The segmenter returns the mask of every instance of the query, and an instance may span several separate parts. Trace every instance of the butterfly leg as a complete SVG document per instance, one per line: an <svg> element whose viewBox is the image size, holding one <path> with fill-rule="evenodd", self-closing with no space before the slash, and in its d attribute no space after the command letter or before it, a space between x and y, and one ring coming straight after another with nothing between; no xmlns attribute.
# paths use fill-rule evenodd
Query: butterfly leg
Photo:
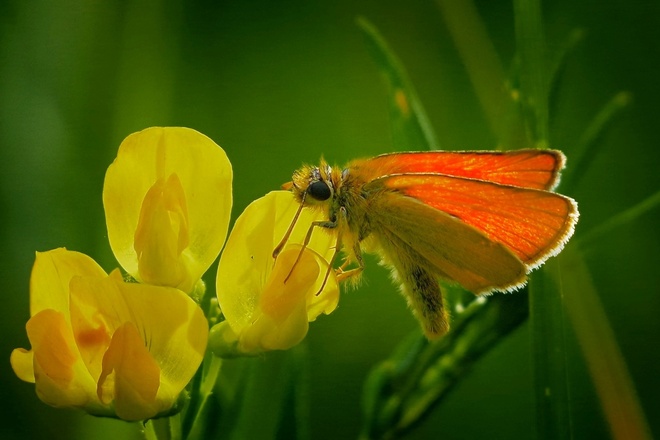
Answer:
<svg viewBox="0 0 660 440"><path fill-rule="evenodd" d="M339 230L337 234L337 238L334 249L333 255L330 261L328 262L328 266L322 283L318 291L315 295L317 296L321 294L327 282L330 273L333 269L334 263L341 249L341 230ZM336 227L336 222L335 225Z"/></svg>
<svg viewBox="0 0 660 440"><path fill-rule="evenodd" d="M362 252L359 242L355 242L353 249L353 254L356 261L359 267L347 270L344 269L352 262L350 258L347 258L341 266L337 270L337 277L338 281L343 281L349 279L353 279L356 283L359 279L359 275L363 272L365 266L363 261Z"/></svg>
<svg viewBox="0 0 660 440"><path fill-rule="evenodd" d="M315 227L321 227L329 229L333 229L337 227L337 223L329 221L313 221L310 226L305 237L302 247L289 273L283 282L286 283L291 276L296 266L301 258L304 251L308 245ZM330 263L330 267L332 267L332 260ZM325 286L325 280L323 284ZM335 251L336 256L337 251ZM334 262L334 255L333 260ZM327 281L327 274L326 279Z"/></svg>

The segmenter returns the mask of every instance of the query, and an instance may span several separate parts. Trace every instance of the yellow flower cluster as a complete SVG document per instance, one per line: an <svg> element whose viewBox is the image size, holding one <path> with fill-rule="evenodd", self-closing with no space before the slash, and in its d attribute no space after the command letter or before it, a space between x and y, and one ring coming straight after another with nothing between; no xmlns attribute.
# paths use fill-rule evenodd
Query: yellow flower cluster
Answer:
<svg viewBox="0 0 660 440"><path fill-rule="evenodd" d="M38 254L30 277L31 317L26 326L32 350L17 349L12 353L11 362L15 372L22 379L36 384L36 390L41 400L54 406L80 407L93 414L119 417L126 420L142 420L165 414L173 410L181 392L199 367L207 346L208 326L203 313L188 294L219 253L227 232L231 207L231 166L224 151L208 138L193 130L181 128L152 128L129 136L121 145L116 159L106 173L103 192L108 235L113 252L122 266L138 283L126 283L117 270L108 275L89 256L61 249Z"/></svg>
<svg viewBox="0 0 660 440"><path fill-rule="evenodd" d="M307 333L308 322L336 307L339 291L333 270L323 285L333 244L330 235L318 233L303 251L300 244L311 222L318 219L304 212L282 253L274 260L271 253L290 223L297 205L291 193L275 192L251 204L236 222L218 268L217 293L224 320L212 329L210 339L207 319L193 298L203 284L200 279L220 253L228 231L232 201L232 168L224 151L209 138L192 129L153 127L131 135L120 145L117 157L106 173L103 196L109 242L119 264L136 282L126 282L117 269L108 275L91 257L61 248L37 254L30 279L30 319L25 327L32 349L15 349L11 355L11 364L18 378L35 384L39 399L52 406L81 408L92 414L131 420L143 420L178 412L184 389L202 363L208 342L214 353L224 355L252 354L268 350L287 349L300 342Z"/></svg>

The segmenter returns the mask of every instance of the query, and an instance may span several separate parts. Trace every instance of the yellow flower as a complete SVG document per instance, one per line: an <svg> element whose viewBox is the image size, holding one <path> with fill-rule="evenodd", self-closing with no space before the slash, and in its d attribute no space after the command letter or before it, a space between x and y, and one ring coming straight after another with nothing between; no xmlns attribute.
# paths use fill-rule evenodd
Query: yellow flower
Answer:
<svg viewBox="0 0 660 440"><path fill-rule="evenodd" d="M175 287L189 293L220 252L227 233L232 202L232 169L225 152L209 138L191 128L153 127L131 135L122 142L116 159L107 171L104 184L103 196L109 240L115 256L124 269L136 279L147 284Z"/></svg>
<svg viewBox="0 0 660 440"><path fill-rule="evenodd" d="M335 245L335 235L317 227L309 244L302 254L288 280L284 283L302 249L301 245L311 222L323 218L309 210L303 210L294 230L286 245L275 261L272 256L273 250L283 237L293 218L298 206L291 192L275 191L249 205L237 220L221 257L216 280L216 290L219 304L226 320L211 330L210 345L216 353L256 353L267 350L287 349L299 343L306 335L309 323L322 313L328 314L334 310L338 302L339 290L334 271L330 271L330 275L320 292Z"/></svg>
<svg viewBox="0 0 660 440"><path fill-rule="evenodd" d="M124 282L117 270L108 275L88 256L61 248L36 255L30 282L30 301L31 317L26 326L32 350L16 349L11 354L11 364L19 379L36 384L36 392L41 400L52 406L81 408L95 415L114 416L131 421L148 419L174 411L179 395L196 371L203 357L207 342L208 326L203 313L190 297L179 289Z"/></svg>

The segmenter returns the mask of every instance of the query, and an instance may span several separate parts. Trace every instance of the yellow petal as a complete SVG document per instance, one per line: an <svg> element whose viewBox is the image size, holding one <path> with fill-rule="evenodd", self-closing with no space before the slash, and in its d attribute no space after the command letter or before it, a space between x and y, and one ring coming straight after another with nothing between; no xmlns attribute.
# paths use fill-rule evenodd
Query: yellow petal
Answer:
<svg viewBox="0 0 660 440"><path fill-rule="evenodd" d="M37 394L41 400L50 405L58 407L70 406L75 407L90 407L94 413L102 413L100 406L95 404L95 382L86 369L78 354L70 325L65 318L64 314L47 308L31 318L26 326L29 339L32 346L34 373Z"/></svg>
<svg viewBox="0 0 660 440"><path fill-rule="evenodd" d="M167 409L168 405L162 407L156 398L158 389L160 385L160 368L151 355L133 322L126 322L115 331L110 344L103 359L103 370L98 383L98 397L105 404L114 403L114 408L117 416L125 420L132 421L148 419Z"/></svg>
<svg viewBox="0 0 660 440"><path fill-rule="evenodd" d="M314 321L320 314L329 314L335 310L338 304L340 292L339 285L333 271L325 282L325 286L323 288L322 294L317 294L321 289L323 277L317 278L313 288L307 292L307 317L309 322ZM323 270L325 271L328 265L323 265Z"/></svg>
<svg viewBox="0 0 660 440"><path fill-rule="evenodd" d="M144 199L135 236L134 247L138 257L138 271L140 279L146 283L158 285L179 286L184 285L189 271L186 266L189 261L181 257L189 244L188 215L185 196L180 180L176 174L171 174L167 180L161 178L149 189Z"/></svg>
<svg viewBox="0 0 660 440"><path fill-rule="evenodd" d="M323 219L323 215L307 209L303 210L283 252L278 257L275 271L272 266L276 263L272 255L273 250L279 243L289 227L299 206L290 192L274 191L249 205L237 220L221 257L216 280L216 288L219 304L228 324L239 339L246 352L259 347L266 349L289 347L294 340L298 342L307 333L307 322L316 318L319 313L329 313L336 305L339 292L334 272L331 271L321 294L316 295L321 289L336 240L334 234L322 230L314 231L312 238L287 283L283 283L300 252L302 243L312 222Z"/></svg>
<svg viewBox="0 0 660 440"><path fill-rule="evenodd" d="M135 246L136 235L145 197L149 191L159 180L168 181L175 175L183 189L184 199L177 198L178 207L186 207L187 212L175 215L175 223L187 218L187 244L179 256L181 267L186 267L185 281L175 285L188 293L218 255L226 236L232 202L231 186L232 174L231 165L224 151L209 138L192 129L168 127L153 127L128 136L121 144L117 157L106 173L103 196L109 238L114 254L124 269L136 278L141 279L139 269L139 256ZM156 246L159 240L143 238L147 230L141 230L139 239ZM167 239L180 246L182 235ZM159 254L160 249L146 251L150 255ZM142 255L145 251L144 246L139 246ZM180 231L175 224L171 230ZM164 228L160 228L154 233L161 233ZM170 284L166 281L158 284Z"/></svg>
<svg viewBox="0 0 660 440"><path fill-rule="evenodd" d="M98 336L88 338L91 343L81 353L88 367L102 383L100 392L105 402L116 400L122 392L117 386L131 386L138 378L130 376L117 383L117 365L131 361L115 359L122 353L129 353L124 345L119 346L109 361L99 358L115 343L114 336L119 329L125 332L127 323L135 327L143 347L148 347L148 354L160 370L158 390L153 405L147 405L149 410L156 409L158 413L166 411L175 403L180 393L193 376L200 364L206 348L209 327L201 310L190 297L178 289L133 283L124 283L116 270L108 278L101 280L85 277L74 278L71 283L71 314L73 331L79 341L81 334L95 335L101 331L112 336L112 343ZM129 393L128 407L133 409L125 414L130 420L135 419L136 396L144 399L145 393L134 395ZM149 384L154 370L146 364L145 371L133 369L136 375L145 374L144 379ZM113 366L115 377L110 376L108 364ZM121 344L127 343L125 339L120 339ZM124 338L133 336L124 333Z"/></svg>
<svg viewBox="0 0 660 440"><path fill-rule="evenodd" d="M20 348L13 350L10 356L10 363L15 374L23 381L33 383L35 382L33 362L33 351Z"/></svg>
<svg viewBox="0 0 660 440"><path fill-rule="evenodd" d="M306 316L305 307L304 303L298 303L296 308L292 312L284 321L277 321L265 314L258 314L255 318L253 324L244 330L239 339L239 346L241 351L249 354L263 351L276 350L286 350L296 345L303 340L307 333L309 325Z"/></svg>
<svg viewBox="0 0 660 440"><path fill-rule="evenodd" d="M79 252L69 251L64 248L60 248L45 252L37 252L30 279L30 309L32 317L44 309L52 309L64 313L68 317L69 301L69 283L73 276L105 277L106 273L92 258Z"/></svg>
<svg viewBox="0 0 660 440"><path fill-rule="evenodd" d="M81 358L90 374L97 383L101 374L103 357L110 344L114 331L126 321L125 317L131 313L124 303L115 301L118 296L116 283L107 276L103 278L79 277L72 278L70 285L70 316L73 335Z"/></svg>
<svg viewBox="0 0 660 440"><path fill-rule="evenodd" d="M26 327L32 350L17 349L13 351L10 359L15 372L21 379L36 382L36 391L41 400L53 406L65 406L82 407L95 414L108 414L108 411L99 405L95 396L95 380L90 374L80 356L70 324L69 297L69 287L71 280L80 275L101 279L107 276L97 263L86 255L61 248L41 253L37 253L30 280L32 318L28 322Z"/></svg>
<svg viewBox="0 0 660 440"><path fill-rule="evenodd" d="M66 387L74 378L73 366L78 358L71 336L70 329L62 313L47 309L36 315L28 321L27 328L28 335L35 353L36 363L40 364L49 379L56 383L61 387Z"/></svg>
<svg viewBox="0 0 660 440"><path fill-rule="evenodd" d="M272 272L261 294L259 306L262 312L279 321L285 320L299 304L305 302L307 291L312 287L320 272L320 268L311 251L305 249L296 264L301 249L289 247L279 255Z"/></svg>
<svg viewBox="0 0 660 440"><path fill-rule="evenodd" d="M319 265L311 251L305 250L288 280L284 283L300 253L300 249L288 248L278 256L274 269L262 293L257 313L253 315L252 323L243 333L240 338L240 343L243 350L250 352L256 349L265 350L288 349L298 344L306 335L308 329L307 308L306 299L308 292L314 285L320 271Z"/></svg>

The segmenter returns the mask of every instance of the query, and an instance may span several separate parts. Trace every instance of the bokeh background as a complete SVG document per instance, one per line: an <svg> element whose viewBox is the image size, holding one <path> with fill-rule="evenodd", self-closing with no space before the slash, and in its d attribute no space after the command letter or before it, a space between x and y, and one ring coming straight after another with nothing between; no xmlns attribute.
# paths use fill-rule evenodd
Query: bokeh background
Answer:
<svg viewBox="0 0 660 440"><path fill-rule="evenodd" d="M0 3L0 216L2 307L0 330L0 439L139 438L137 426L117 421L97 419L75 411L51 409L36 398L33 386L19 381L10 370L9 355L14 347L29 347L24 327L28 317L28 279L35 252L62 246L92 255L107 271L117 266L106 239L101 196L103 177L123 137L152 125L188 126L207 134L225 149L234 166L234 219L250 201L280 186L302 162L316 163L322 155L333 164L392 151L386 89L354 20L363 15L379 29L404 64L438 136L440 149L488 149L496 144L437 4L430 0L394 1L221 1L131 0L122 2L11 0ZM573 1L559 0L542 5L549 51L559 50L574 29L583 29L585 38L567 58L551 128L553 147L565 150L571 167L571 150L597 112L619 91L629 92L633 101L607 127L580 180L570 193L580 204L581 217L576 237L660 190L660 118L660 3L652 0ZM361 423L360 397L364 378L417 325L383 269L370 257L363 288L344 293L338 311L313 323L306 343L311 365L311 438L355 438ZM653 432L660 436L660 381L656 372L660 359L659 207L654 208L600 237L585 250L586 261ZM534 420L529 325L524 325L482 359L410 438L528 438ZM601 438L610 435L577 345L567 352L574 431L580 438ZM505 66L513 65L515 45L512 4L500 0L474 2Z"/></svg>

